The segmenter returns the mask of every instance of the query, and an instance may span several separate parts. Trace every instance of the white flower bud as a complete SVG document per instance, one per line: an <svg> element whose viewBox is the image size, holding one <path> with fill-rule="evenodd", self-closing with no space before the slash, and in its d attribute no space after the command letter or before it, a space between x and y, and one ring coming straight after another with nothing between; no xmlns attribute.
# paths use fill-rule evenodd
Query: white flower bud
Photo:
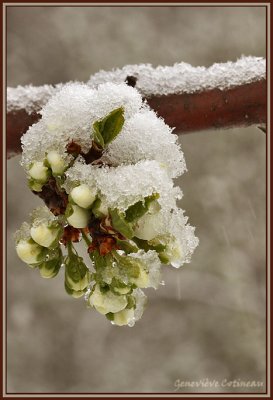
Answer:
<svg viewBox="0 0 273 400"><path fill-rule="evenodd" d="M113 321L115 325L121 326L128 325L128 324L134 317L134 309L132 308L130 309L125 309L114 314L114 319Z"/></svg>
<svg viewBox="0 0 273 400"><path fill-rule="evenodd" d="M40 245L21 239L17 244L16 248L17 254L21 260L28 264L35 264L39 262L39 258L43 249Z"/></svg>
<svg viewBox="0 0 273 400"><path fill-rule="evenodd" d="M177 239L173 238L173 241L170 240L166 247L166 248L160 255L164 257L164 259L174 267L179 268L184 262L185 257L183 249L181 244Z"/></svg>
<svg viewBox="0 0 273 400"><path fill-rule="evenodd" d="M120 311L124 309L127 305L127 300L125 295L116 295L109 290L108 292L102 293L98 285L96 285L94 292L90 295L89 301L90 305L95 307L97 311L104 315L110 312L115 313Z"/></svg>
<svg viewBox="0 0 273 400"><path fill-rule="evenodd" d="M159 221L158 214L154 214L150 215L146 214L138 220L134 233L135 236L140 239L145 240L150 240L155 238L159 233Z"/></svg>
<svg viewBox="0 0 273 400"><path fill-rule="evenodd" d="M45 166L44 166L43 162L34 162L30 168L28 172L29 172L30 177L42 183L45 183L47 180L49 175L49 171L47 167Z"/></svg>
<svg viewBox="0 0 273 400"><path fill-rule="evenodd" d="M87 210L80 207L76 205L71 205L73 212L68 218L67 216L67 220L70 225L75 228L85 228L88 224L88 223L90 216L90 212Z"/></svg>
<svg viewBox="0 0 273 400"><path fill-rule="evenodd" d="M47 160L52 170L53 175L62 175L64 172L66 168L66 164L64 160L57 151L49 151L47 155Z"/></svg>
<svg viewBox="0 0 273 400"><path fill-rule="evenodd" d="M142 288L147 288L149 285L149 276L147 272L144 269L140 268L140 273L138 277L136 278L132 278L129 280L137 286L137 287Z"/></svg>
<svg viewBox="0 0 273 400"><path fill-rule="evenodd" d="M92 205L95 200L97 192L97 191L98 190L89 188L87 184L82 184L72 189L70 195L73 201L78 205L83 208L88 208Z"/></svg>
<svg viewBox="0 0 273 400"><path fill-rule="evenodd" d="M33 240L40 245L44 247L49 247L53 244L57 237L60 231L60 228L50 228L47 223L44 223L37 226L33 226L30 230L30 234Z"/></svg>

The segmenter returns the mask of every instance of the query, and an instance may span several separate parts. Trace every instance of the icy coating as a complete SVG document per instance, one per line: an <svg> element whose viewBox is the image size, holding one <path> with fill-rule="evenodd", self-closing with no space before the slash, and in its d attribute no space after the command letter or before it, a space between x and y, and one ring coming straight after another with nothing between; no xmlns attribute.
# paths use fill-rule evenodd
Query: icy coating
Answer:
<svg viewBox="0 0 273 400"><path fill-rule="evenodd" d="M77 161L66 173L67 178L64 184L65 190L69 193L75 181L86 184L91 187L96 187L106 206L110 208L117 208L121 211L125 211L130 206L150 195L157 193L161 194L158 201L161 205L170 209L176 206L176 200L182 198L182 193L180 187L174 187L173 182L168 175L166 169L155 161L145 160L132 165L123 165L116 167L96 167L92 165L87 165Z"/></svg>
<svg viewBox="0 0 273 400"><path fill-rule="evenodd" d="M230 61L226 63L216 63L208 68L202 66L196 67L184 62L174 64L173 66L159 66L154 68L151 64L127 65L120 69L115 69L111 71L100 71L92 76L86 84L95 89L99 84L107 82L118 83L125 82L127 76L133 76L137 78L136 87L143 96L164 95L175 93L191 93L208 90L216 88L222 90L264 79L266 74L266 59L259 57L243 56L235 62ZM55 86L47 85L36 87L30 85L7 89L7 112L23 109L30 113L37 111L46 104L50 97L61 89L64 85L60 84Z"/></svg>
<svg viewBox="0 0 273 400"><path fill-rule="evenodd" d="M128 65L120 69L116 69L109 72L101 71L91 76L88 84L92 87L96 87L100 84L109 81L119 83L124 82L127 76L133 76L137 79L135 87L144 95L148 97L152 95L166 95L172 93L190 93L217 88L223 90L236 86L245 84L265 78L266 70L266 64L265 59L258 57L245 57L243 56L235 62L220 63L216 63L208 68L204 67L194 67L187 63L182 62L174 64L174 66L160 66L153 68L151 64L132 65Z"/></svg>
<svg viewBox="0 0 273 400"><path fill-rule="evenodd" d="M127 85L107 82L95 88L79 83L70 83L65 85L49 99L40 112L42 118L22 136L22 164L27 175L29 188L44 200L47 206L37 208L31 215L31 224L24 223L15 235L17 255L32 268L39 268L42 278L54 278L62 266L65 270L65 289L68 294L76 298L84 296L88 307L94 308L109 319L112 324L133 326L142 316L147 299L142 289L156 288L160 286L162 263L177 268L191 261L191 257L199 242L184 213L177 205L177 201L182 198L182 190L174 184L174 179L186 171L186 164L182 150L171 128L148 107L138 90ZM72 244L84 240L91 261L88 267ZM60 246L65 246L65 257Z"/></svg>

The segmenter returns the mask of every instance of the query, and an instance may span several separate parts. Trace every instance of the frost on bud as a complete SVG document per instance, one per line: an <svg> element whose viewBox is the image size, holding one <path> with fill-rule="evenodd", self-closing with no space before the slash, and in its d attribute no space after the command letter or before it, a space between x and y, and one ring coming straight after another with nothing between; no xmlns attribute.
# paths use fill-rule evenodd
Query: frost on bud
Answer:
<svg viewBox="0 0 273 400"><path fill-rule="evenodd" d="M78 186L74 188L73 188L70 194L71 199L79 206L85 209L90 207L94 202L96 197L97 191L96 189L92 189L87 186L89 185L83 184L82 184Z"/></svg>
<svg viewBox="0 0 273 400"><path fill-rule="evenodd" d="M31 227L30 232L32 238L35 242L44 247L53 247L57 244L60 237L62 233L62 229L60 225L56 222L49 223L49 224L45 222L40 224L36 226L35 225Z"/></svg>
<svg viewBox="0 0 273 400"><path fill-rule="evenodd" d="M113 315L113 321L115 325L120 326L128 325L129 322L133 320L134 316L134 310L133 308L127 309L127 308L123 310L118 312Z"/></svg>
<svg viewBox="0 0 273 400"><path fill-rule="evenodd" d="M66 169L66 163L64 159L62 158L58 152L53 150L54 151L49 151L47 154L47 161L52 171L53 176L60 175L62 175Z"/></svg>
<svg viewBox="0 0 273 400"><path fill-rule="evenodd" d="M127 300L125 295L119 295L115 294L109 290L106 292L102 292L98 284L96 284L94 289L89 298L89 303L90 305L95 307L97 311L104 315L110 313L115 313L120 311L124 309L127 305Z"/></svg>
<svg viewBox="0 0 273 400"><path fill-rule="evenodd" d="M76 205L69 204L66 210L66 218L69 224L75 228L85 228L88 224L88 222L90 218L90 214L89 210L84 209Z"/></svg>
<svg viewBox="0 0 273 400"><path fill-rule="evenodd" d="M22 261L30 265L37 264L43 260L44 252L44 248L39 245L32 240L31 239L27 240L22 239L18 242L16 246L16 250L17 254Z"/></svg>
<svg viewBox="0 0 273 400"><path fill-rule="evenodd" d="M65 283L67 287L73 291L84 291L87 287L89 283L90 279L90 274L88 269L83 261L82 257L72 253L72 251L69 251L69 254L66 259L65 264Z"/></svg>
<svg viewBox="0 0 273 400"><path fill-rule="evenodd" d="M50 173L49 169L45 166L43 162L35 161L37 162L32 163L28 171L29 175L31 178L39 183L46 183L50 175Z"/></svg>

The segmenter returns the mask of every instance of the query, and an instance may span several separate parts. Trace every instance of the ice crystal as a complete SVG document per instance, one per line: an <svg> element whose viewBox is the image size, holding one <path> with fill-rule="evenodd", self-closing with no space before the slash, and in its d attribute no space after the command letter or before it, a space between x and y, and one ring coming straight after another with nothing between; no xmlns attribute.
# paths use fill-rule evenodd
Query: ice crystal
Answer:
<svg viewBox="0 0 273 400"><path fill-rule="evenodd" d="M31 226L29 223L25 222L23 222L20 228L15 232L14 237L15 242L19 242L21 240L28 240L30 237L30 232Z"/></svg>
<svg viewBox="0 0 273 400"><path fill-rule="evenodd" d="M133 327L136 321L138 321L142 317L147 300L147 298L143 291L140 289L138 288L133 291L133 295L136 301L136 307L134 311L134 317L128 322L128 326Z"/></svg>
<svg viewBox="0 0 273 400"><path fill-rule="evenodd" d="M149 275L149 287L154 287L152 288L157 289L160 283L161 275L161 264L156 251L152 250L150 250L146 252L144 250L140 250L136 253L131 253L130 256L131 257L141 260L145 265L148 271Z"/></svg>
<svg viewBox="0 0 273 400"><path fill-rule="evenodd" d="M58 220L58 217L54 216L54 214L45 206L40 206L42 207L38 207L32 211L31 215L31 219L33 226L39 225L43 223L49 223Z"/></svg>

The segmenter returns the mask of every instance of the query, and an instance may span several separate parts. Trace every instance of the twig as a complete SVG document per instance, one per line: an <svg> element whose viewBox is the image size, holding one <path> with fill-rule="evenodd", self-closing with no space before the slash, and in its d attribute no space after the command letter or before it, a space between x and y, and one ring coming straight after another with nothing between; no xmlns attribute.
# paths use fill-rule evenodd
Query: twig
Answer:
<svg viewBox="0 0 273 400"><path fill-rule="evenodd" d="M200 67L195 68L183 63L172 67L159 67L154 69L150 66L127 66L122 69L111 72L100 72L92 77L88 83L91 87L95 87L100 83L108 80L116 82L126 81L130 86L136 86L148 103L165 121L169 125L175 128L174 133L183 134L196 131L205 131L211 129L222 129L234 127L266 124L266 103L267 99L265 73L265 60L257 58L249 57L233 63L215 64L207 69ZM20 138L32 124L38 121L40 117L39 110L54 93L61 89L62 85L52 86L46 85L41 87L19 87L15 89L8 88L8 105L6 133L7 151L7 156L10 157L21 152ZM160 77L167 73L167 94L160 95ZM178 86L172 90L172 77L175 70L178 74L176 77Z"/></svg>

